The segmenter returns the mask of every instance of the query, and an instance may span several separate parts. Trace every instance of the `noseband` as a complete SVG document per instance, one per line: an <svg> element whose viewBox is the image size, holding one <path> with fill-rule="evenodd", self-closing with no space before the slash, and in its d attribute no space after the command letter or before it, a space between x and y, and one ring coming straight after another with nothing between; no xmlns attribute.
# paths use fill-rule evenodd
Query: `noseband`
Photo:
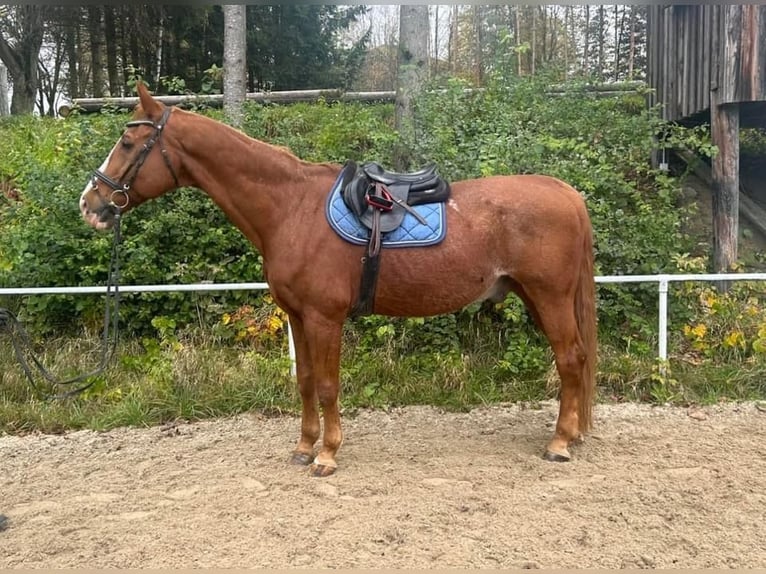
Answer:
<svg viewBox="0 0 766 574"><path fill-rule="evenodd" d="M155 144L159 143L162 157L174 180L176 187L180 187L179 181L162 143L162 132L170 116L171 108L167 107L157 123L147 119L141 120L134 120L126 123L127 128L143 125L153 126L154 131L150 138L145 142L134 162L129 165L125 173L128 179L123 183L111 178L98 169L94 170L91 182L92 186L97 189L99 180L112 188L109 206L120 210L128 206L130 202L130 197L128 193L139 171ZM124 203L120 204L114 201L119 194L124 195Z"/></svg>

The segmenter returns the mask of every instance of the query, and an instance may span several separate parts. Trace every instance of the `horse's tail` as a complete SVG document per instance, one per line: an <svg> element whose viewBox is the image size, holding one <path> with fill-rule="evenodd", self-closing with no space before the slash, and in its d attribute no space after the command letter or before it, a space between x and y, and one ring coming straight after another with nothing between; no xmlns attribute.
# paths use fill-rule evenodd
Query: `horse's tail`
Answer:
<svg viewBox="0 0 766 574"><path fill-rule="evenodd" d="M594 260L593 245L593 236L591 223L586 211L582 218L584 230L583 245L583 251L575 297L575 314L582 343L585 359L582 369L578 414L580 431L585 434L592 426L592 409L594 400L596 381L597 353L597 324L595 300Z"/></svg>

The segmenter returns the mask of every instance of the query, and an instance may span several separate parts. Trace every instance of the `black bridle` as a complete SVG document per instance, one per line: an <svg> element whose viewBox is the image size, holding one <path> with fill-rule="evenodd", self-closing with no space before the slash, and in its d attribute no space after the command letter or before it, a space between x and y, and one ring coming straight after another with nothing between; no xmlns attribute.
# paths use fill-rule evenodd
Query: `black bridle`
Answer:
<svg viewBox="0 0 766 574"><path fill-rule="evenodd" d="M180 187L179 181L162 141L162 134L171 112L171 107L166 107L158 123L148 119L136 120L126 122L126 128L135 127L141 125L148 125L154 127L154 132L144 144L136 158L128 167L122 177L116 180L111 178L98 169L94 170L90 184L97 190L98 182L102 181L112 189L109 206L118 210L126 208L130 202L129 191L139 171L155 144L159 143L162 157L172 176L176 187ZM114 200L119 194L123 194L125 202L119 203ZM119 180L124 180L123 184Z"/></svg>

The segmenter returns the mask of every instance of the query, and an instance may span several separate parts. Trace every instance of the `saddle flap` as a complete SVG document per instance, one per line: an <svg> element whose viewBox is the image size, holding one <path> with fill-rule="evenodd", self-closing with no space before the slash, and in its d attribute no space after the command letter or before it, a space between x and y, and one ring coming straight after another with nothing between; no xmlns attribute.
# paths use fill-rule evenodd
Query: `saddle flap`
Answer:
<svg viewBox="0 0 766 574"><path fill-rule="evenodd" d="M386 188L394 200L394 205L390 211L381 212L380 217L380 229L381 233L385 233L397 228L400 225L406 214L406 210L399 205L399 202L406 203L408 192L408 186L404 185L388 185ZM367 209L359 216L361 222L366 226L372 228L372 222L374 209L371 205L366 205Z"/></svg>
<svg viewBox="0 0 766 574"><path fill-rule="evenodd" d="M366 177L360 177L361 172L355 162L348 160L344 166L341 174L342 182L342 198L351 211L359 218L368 208L365 198L370 182Z"/></svg>

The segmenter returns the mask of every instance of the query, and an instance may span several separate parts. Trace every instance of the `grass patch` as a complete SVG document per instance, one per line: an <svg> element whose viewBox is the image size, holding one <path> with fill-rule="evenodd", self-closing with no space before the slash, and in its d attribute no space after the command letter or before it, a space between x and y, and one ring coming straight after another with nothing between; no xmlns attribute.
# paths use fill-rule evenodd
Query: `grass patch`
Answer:
<svg viewBox="0 0 766 574"><path fill-rule="evenodd" d="M18 434L36 431L58 433L73 429L105 430L122 426L150 426L178 420L192 421L253 411L300 413L300 400L291 372L285 341L258 349L243 343L225 343L211 336L188 335L161 340L125 341L119 348L118 359L90 389L72 400L43 400L33 391L11 353L0 353L0 432ZM557 396L558 378L549 354L544 365L519 376L502 367L502 358L507 350L496 335L479 325L456 347L445 351L414 349L409 338L393 336L372 345L354 328L346 330L341 375L341 407L347 412L360 408L382 408L418 404L434 405L454 411L503 402L535 402ZM598 400L605 402L634 401L677 404L708 404L726 400L763 400L766 396L766 361L750 358L741 362L693 364L682 358L671 358L666 376L661 376L653 357L624 352L602 342L598 380ZM97 361L98 339L86 338L50 341L38 352L47 367L62 376L88 371Z"/></svg>

